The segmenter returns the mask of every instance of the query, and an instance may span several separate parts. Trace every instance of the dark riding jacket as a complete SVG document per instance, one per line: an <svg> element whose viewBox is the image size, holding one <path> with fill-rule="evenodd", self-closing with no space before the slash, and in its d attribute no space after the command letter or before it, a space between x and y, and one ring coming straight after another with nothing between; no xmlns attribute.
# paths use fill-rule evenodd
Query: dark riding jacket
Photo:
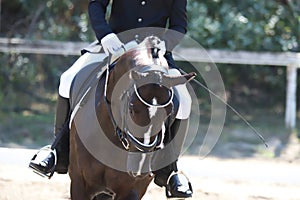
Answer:
<svg viewBox="0 0 300 200"><path fill-rule="evenodd" d="M107 7L109 3L109 0L90 0L88 11L92 27L95 32L96 36L99 41L105 36L110 33L119 33L128 30L144 27L157 27L166 28L174 31L168 31L164 33L164 35L167 45L174 47L186 32L187 30L187 21L186 8L187 0L113 0L110 17L108 23L106 20ZM180 34L174 35L175 31Z"/></svg>

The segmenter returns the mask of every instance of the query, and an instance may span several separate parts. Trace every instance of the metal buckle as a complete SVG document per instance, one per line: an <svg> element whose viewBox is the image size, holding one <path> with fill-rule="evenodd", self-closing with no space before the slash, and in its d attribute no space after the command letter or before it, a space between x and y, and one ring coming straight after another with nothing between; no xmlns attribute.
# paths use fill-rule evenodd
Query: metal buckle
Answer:
<svg viewBox="0 0 300 200"><path fill-rule="evenodd" d="M126 150L129 150L129 145L130 147L129 140L128 142L127 138L123 137L121 140L121 142L123 146Z"/></svg>
<svg viewBox="0 0 300 200"><path fill-rule="evenodd" d="M121 129L117 127L116 130L116 132L123 146L126 150L129 150L130 143L129 142L125 136L124 135Z"/></svg>

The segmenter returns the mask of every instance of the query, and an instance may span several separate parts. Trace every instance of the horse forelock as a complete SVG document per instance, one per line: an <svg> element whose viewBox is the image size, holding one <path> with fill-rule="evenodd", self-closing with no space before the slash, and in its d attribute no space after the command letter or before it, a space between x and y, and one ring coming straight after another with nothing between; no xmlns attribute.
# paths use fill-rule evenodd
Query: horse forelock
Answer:
<svg viewBox="0 0 300 200"><path fill-rule="evenodd" d="M145 66L158 65L163 67L167 69L169 68L167 61L164 56L165 48L165 43L161 41L158 37L152 36L148 36L150 37L147 37L137 46L128 50L123 55L122 54L118 60L116 65L122 67L120 68L124 68L124 67L128 70ZM153 48L156 48L158 51L158 57L154 56L153 55Z"/></svg>
<svg viewBox="0 0 300 200"><path fill-rule="evenodd" d="M158 54L158 58L154 58L152 54L151 46L149 45L143 45L138 48L134 50L133 57L134 62L135 60L135 66L139 67L140 66L144 66L159 65L165 68L168 68L168 64L164 56L160 53Z"/></svg>

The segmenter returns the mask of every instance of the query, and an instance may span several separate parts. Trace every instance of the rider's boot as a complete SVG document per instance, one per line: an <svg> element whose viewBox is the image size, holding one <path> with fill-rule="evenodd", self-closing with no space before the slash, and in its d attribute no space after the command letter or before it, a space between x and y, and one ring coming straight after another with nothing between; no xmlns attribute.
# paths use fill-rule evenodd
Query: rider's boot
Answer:
<svg viewBox="0 0 300 200"><path fill-rule="evenodd" d="M193 192L191 183L190 182L186 176L182 173L178 173L176 161L175 162L170 164L170 165L163 168L155 172L155 177L154 181L158 186L162 187L164 186L166 190L166 196L169 198L188 198L192 197Z"/></svg>
<svg viewBox="0 0 300 200"><path fill-rule="evenodd" d="M163 185L166 189L166 196L169 198L187 198L192 197L193 192L191 184L187 177L182 173L178 173L177 164L177 160L176 161L163 168L158 170L154 172L155 176L154 182L158 185L162 187ZM173 150L162 157L169 156L174 157L174 153L177 159L179 156L188 126L188 120L175 119L175 120L171 127L169 131L168 138L165 138L164 143L172 142L175 148L171 149ZM175 137L175 134L182 134L177 137Z"/></svg>
<svg viewBox="0 0 300 200"><path fill-rule="evenodd" d="M55 139L51 147L45 147L40 150L32 159L29 165L29 167L39 174L51 178L55 170L58 173L64 174L68 172L69 156L69 120L70 108L69 99L62 97L58 95L56 115L55 122L55 129L54 131Z"/></svg>

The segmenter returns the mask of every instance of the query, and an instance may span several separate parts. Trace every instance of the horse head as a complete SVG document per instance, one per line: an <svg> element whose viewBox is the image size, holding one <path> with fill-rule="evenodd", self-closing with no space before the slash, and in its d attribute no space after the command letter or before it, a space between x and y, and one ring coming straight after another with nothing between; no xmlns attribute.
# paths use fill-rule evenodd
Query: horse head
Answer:
<svg viewBox="0 0 300 200"><path fill-rule="evenodd" d="M107 91L107 97L111 104L116 123L120 131L128 140L128 144L132 143L135 150L144 151L151 151L161 142L163 126L168 117L173 114L175 109L173 102L175 97L173 88L177 85L184 84L192 79L197 75L194 73L174 76L169 74L169 68L166 60L163 55L164 47L164 42L159 40L157 37L152 36L147 38L135 48L127 52L120 57L110 75L108 80Z"/></svg>

